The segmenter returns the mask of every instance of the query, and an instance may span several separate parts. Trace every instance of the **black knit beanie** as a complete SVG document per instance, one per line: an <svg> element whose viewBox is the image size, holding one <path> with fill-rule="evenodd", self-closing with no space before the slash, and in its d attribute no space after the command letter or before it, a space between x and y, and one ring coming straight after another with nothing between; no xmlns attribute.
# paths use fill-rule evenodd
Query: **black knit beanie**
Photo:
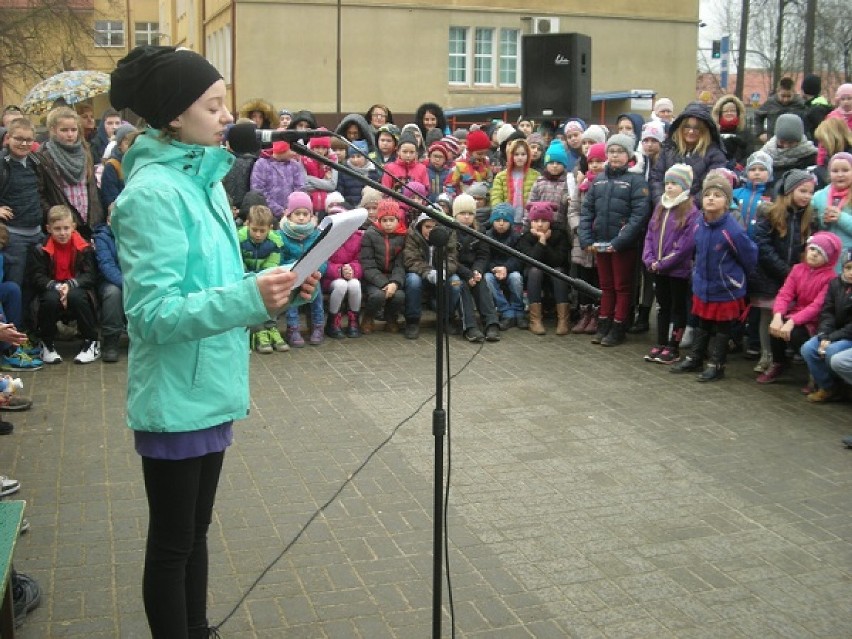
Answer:
<svg viewBox="0 0 852 639"><path fill-rule="evenodd" d="M186 110L212 85L223 77L212 64L202 56L190 50L166 46L144 46L136 48L118 62L116 69L111 74L110 102L115 109L129 108L142 117L154 128L162 129Z"/></svg>

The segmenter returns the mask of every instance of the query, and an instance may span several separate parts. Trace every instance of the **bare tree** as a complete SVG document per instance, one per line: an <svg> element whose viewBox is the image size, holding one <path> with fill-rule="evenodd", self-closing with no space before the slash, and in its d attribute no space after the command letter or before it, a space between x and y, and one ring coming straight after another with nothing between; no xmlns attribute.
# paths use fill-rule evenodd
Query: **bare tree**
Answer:
<svg viewBox="0 0 852 639"><path fill-rule="evenodd" d="M86 68L93 43L93 22L95 15L92 0L0 0L0 102L4 87L11 87L22 93L33 84L60 71Z"/></svg>

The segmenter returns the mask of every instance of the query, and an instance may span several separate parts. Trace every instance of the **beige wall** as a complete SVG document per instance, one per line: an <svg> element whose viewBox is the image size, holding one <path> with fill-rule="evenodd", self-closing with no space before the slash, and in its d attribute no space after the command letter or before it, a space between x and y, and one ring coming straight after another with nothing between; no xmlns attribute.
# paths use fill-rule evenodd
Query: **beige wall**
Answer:
<svg viewBox="0 0 852 639"><path fill-rule="evenodd" d="M342 5L342 112L363 112L374 102L387 103L394 112L412 113L421 102L435 101L447 108L520 101L520 88L452 88L447 81L448 31L450 26L529 28L528 16L551 16L560 18L560 31L584 33L592 37L592 91L651 89L674 100L677 107L686 104L694 95L698 0L682 2L643 2L640 16L634 1L606 2L595 17L590 2L560 2L561 12L553 12L554 2L526 2L520 11L512 0L466 0L464 4L454 3L425 7L398 3ZM275 107L306 108L321 114L336 112L336 3L314 1L295 3L256 0L235 5L234 105L256 96L270 100Z"/></svg>

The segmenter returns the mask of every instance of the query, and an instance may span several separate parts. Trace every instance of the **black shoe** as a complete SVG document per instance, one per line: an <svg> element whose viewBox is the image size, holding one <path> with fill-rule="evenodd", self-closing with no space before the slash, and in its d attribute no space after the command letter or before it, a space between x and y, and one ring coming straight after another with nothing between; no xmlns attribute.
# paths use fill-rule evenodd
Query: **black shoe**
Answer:
<svg viewBox="0 0 852 639"><path fill-rule="evenodd" d="M591 344L602 344L602 340L607 336L613 323L610 318L599 318L597 331L591 339Z"/></svg>
<svg viewBox="0 0 852 639"><path fill-rule="evenodd" d="M467 341L474 343L480 343L485 341L485 337L478 327L473 327L469 328L464 331L464 336Z"/></svg>
<svg viewBox="0 0 852 639"><path fill-rule="evenodd" d="M18 627L22 624L27 614L36 609L40 603L41 595L41 590L37 582L29 576L19 572L14 572L11 580L14 608L15 626Z"/></svg>
<svg viewBox="0 0 852 639"><path fill-rule="evenodd" d="M500 341L501 338L500 333L500 327L496 324L491 324L486 327L485 336L486 341L495 342Z"/></svg>
<svg viewBox="0 0 852 639"><path fill-rule="evenodd" d="M679 362L671 366L670 372L677 374L697 371L703 369L703 361L699 359L695 359L689 355Z"/></svg>
<svg viewBox="0 0 852 639"><path fill-rule="evenodd" d="M517 325L517 320L513 317L504 317L499 320L499 328L501 331L505 331Z"/></svg>
<svg viewBox="0 0 852 639"><path fill-rule="evenodd" d="M529 321L525 315L522 315L516 318L516 325L519 329L524 330L529 330Z"/></svg>
<svg viewBox="0 0 852 639"><path fill-rule="evenodd" d="M9 422L3 421L5 420L0 420L0 436L4 435L8 435L12 433L14 429L14 425Z"/></svg>
<svg viewBox="0 0 852 639"><path fill-rule="evenodd" d="M650 311L650 307L640 306L637 313L636 318L632 325L626 332L630 334L639 334L648 332L650 328L649 321Z"/></svg>
<svg viewBox="0 0 852 639"><path fill-rule="evenodd" d="M406 322L405 327L405 338L410 340L414 340L419 338L420 327L418 321L412 321L410 322Z"/></svg>
<svg viewBox="0 0 852 639"><path fill-rule="evenodd" d="M697 381L702 382L708 382L717 381L723 378L725 370L724 366L713 364L708 364L702 373L697 376Z"/></svg>
<svg viewBox="0 0 852 639"><path fill-rule="evenodd" d="M603 337L600 343L601 346L608 347L617 346L624 343L626 337L625 332L625 327L623 322L614 321L607 335Z"/></svg>

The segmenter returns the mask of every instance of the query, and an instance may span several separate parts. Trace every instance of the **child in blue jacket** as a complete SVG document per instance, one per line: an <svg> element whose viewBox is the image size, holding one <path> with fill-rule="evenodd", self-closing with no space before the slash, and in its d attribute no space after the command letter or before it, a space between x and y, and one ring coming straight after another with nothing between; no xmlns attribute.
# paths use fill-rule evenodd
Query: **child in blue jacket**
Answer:
<svg viewBox="0 0 852 639"><path fill-rule="evenodd" d="M281 264L289 266L296 262L313 244L319 236L311 198L306 192L296 191L289 195L285 215L281 219L279 233L282 241ZM322 295L316 295L309 304L311 319L311 333L307 342L316 347L324 341L324 326L325 320ZM301 334L298 307L288 307L286 314L287 331L286 340L291 347L300 348L306 344ZM323 275L328 264L323 264L319 270Z"/></svg>
<svg viewBox="0 0 852 639"><path fill-rule="evenodd" d="M753 271L757 262L757 247L729 211L733 196L730 182L722 175L712 172L703 181L702 200L703 219L699 220L695 238L696 251L692 275L693 296L692 301L692 313L700 319L694 336L691 353L670 369L674 374L701 370L710 348L710 361L698 377L699 382L717 381L724 376L729 337L732 326L741 316L746 308L747 274Z"/></svg>
<svg viewBox="0 0 852 639"><path fill-rule="evenodd" d="M750 238L754 239L755 226L757 219L759 205L763 202L771 202L772 198L767 186L773 179L773 164L771 156L761 151L757 151L749 156L745 166L743 185L733 191L733 198L737 205L741 216L741 221Z"/></svg>

